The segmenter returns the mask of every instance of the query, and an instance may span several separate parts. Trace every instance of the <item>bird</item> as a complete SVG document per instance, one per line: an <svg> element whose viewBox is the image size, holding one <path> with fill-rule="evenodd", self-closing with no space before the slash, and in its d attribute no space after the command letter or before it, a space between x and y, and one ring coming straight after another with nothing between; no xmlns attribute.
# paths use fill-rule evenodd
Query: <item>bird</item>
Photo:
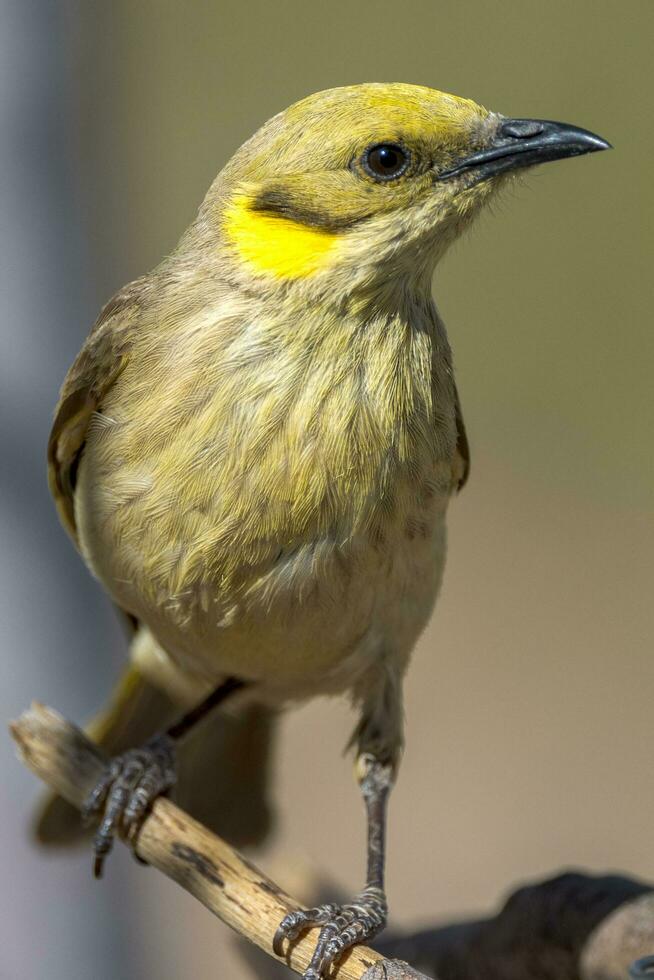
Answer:
<svg viewBox="0 0 654 980"><path fill-rule="evenodd" d="M104 307L64 381L48 445L49 483L60 517L87 566L108 593L130 630L130 664L107 706L88 729L112 759L84 805L85 821L96 824L93 867L98 878L118 832L136 845L140 826L158 794L173 793L197 818L245 843L260 839L272 820L266 789L274 727L281 710L318 696L348 696L358 716L350 742L367 820L367 871L363 890L349 902L289 912L272 941L277 954L309 927L321 927L305 980L321 980L348 947L370 939L384 927L388 913L384 871L387 802L403 751L402 683L413 649L432 612L443 574L447 504L468 479L470 454L446 330L431 295L436 263L490 200L528 166L610 148L606 140L582 128L548 120L506 117L467 99L414 84L376 82L339 87L313 94L274 116L237 150L218 175L179 244L154 270L121 289ZM52 798L39 817L38 835L49 844L73 839L81 830L68 804Z"/></svg>

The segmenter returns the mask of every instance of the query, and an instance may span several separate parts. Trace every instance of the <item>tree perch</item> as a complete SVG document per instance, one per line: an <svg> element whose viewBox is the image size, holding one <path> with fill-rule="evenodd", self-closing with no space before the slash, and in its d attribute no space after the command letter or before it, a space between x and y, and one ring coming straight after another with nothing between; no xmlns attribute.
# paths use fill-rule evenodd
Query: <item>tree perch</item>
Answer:
<svg viewBox="0 0 654 980"><path fill-rule="evenodd" d="M138 856L178 883L231 928L297 973L302 973L308 965L315 945L317 930L311 930L298 939L281 959L274 954L271 943L277 926L285 914L299 904L225 842L210 832L169 800L163 798L156 801L141 830L136 849ZM35 774L76 807L80 808L86 796L99 777L107 761L83 732L52 709L36 703L11 726L11 733L18 746L20 758ZM403 962L386 959L368 947L358 946L346 953L332 974L334 980L428 980Z"/></svg>

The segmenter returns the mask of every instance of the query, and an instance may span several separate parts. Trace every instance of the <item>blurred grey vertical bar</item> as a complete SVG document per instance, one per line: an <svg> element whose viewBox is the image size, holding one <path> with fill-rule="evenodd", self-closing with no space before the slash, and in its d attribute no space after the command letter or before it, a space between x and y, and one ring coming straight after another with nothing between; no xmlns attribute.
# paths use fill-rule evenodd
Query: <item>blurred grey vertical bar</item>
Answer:
<svg viewBox="0 0 654 980"><path fill-rule="evenodd" d="M79 153L78 87L85 82L76 70L77 5L40 0L0 0L0 278L2 353L0 357L0 719L3 725L34 697L46 699L77 719L87 717L106 694L121 653L121 634L107 605L59 526L46 488L45 445L58 387L99 307L86 243L83 194L94 194L92 167L85 173L85 157ZM0 893L0 977L9 980L77 980L129 978L129 938L138 934L128 895L116 895L126 875L113 873L101 887L92 882L88 852L43 855L29 840L29 822L38 787L14 760L8 737L0 740L3 778L0 782L0 861L3 883Z"/></svg>

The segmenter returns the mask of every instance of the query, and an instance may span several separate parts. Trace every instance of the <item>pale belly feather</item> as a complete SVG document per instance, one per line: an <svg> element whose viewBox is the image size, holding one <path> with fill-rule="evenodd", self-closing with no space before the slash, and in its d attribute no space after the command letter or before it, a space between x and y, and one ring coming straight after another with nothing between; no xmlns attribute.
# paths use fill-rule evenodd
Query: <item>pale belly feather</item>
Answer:
<svg viewBox="0 0 654 980"><path fill-rule="evenodd" d="M77 497L77 518L82 549L87 562L117 603L145 623L161 648L179 671L207 687L232 674L256 681L275 701L340 691L352 687L383 653L404 662L428 619L440 584L445 556L445 514L449 492L436 493L411 516L389 524L381 541L362 531L343 542L324 536L260 564L243 586L224 595L220 582L201 574L190 576L181 589L175 565L167 569L160 535L143 505L155 487L144 484L128 511L129 540L122 532L114 503L121 480L114 469L110 484L104 487L104 453L97 454L91 440L80 469ZM435 482L449 485L451 465L441 464ZM134 486L135 475L122 479Z"/></svg>

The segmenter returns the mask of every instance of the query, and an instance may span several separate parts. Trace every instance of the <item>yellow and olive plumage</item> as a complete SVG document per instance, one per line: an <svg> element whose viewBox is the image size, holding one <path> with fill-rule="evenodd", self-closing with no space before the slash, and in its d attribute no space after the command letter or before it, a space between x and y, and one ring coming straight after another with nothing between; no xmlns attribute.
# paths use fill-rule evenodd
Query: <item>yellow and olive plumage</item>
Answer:
<svg viewBox="0 0 654 980"><path fill-rule="evenodd" d="M446 334L431 298L431 273L440 256L504 179L506 159L550 139L521 120L507 122L470 101L410 84L371 84L320 92L272 118L222 170L176 250L151 274L129 285L105 308L64 384L50 443L50 483L61 514L91 570L138 627L133 649L138 671L180 704L190 704L230 674L251 683L251 699L270 708L318 693L350 691L362 714L355 738L365 780L371 758L390 775L401 748L401 677L436 596L444 562L444 517L449 498L467 477L468 451Z"/></svg>
<svg viewBox="0 0 654 980"><path fill-rule="evenodd" d="M439 574L442 513L465 465L457 456L456 399L447 340L429 296L435 218L444 217L427 173L392 190L356 174L349 161L371 141L420 140L431 158L437 151L447 164L465 147L476 129L480 140L490 117L471 103L410 86L370 86L324 93L273 119L224 169L177 251L152 274L124 290L106 309L66 383L52 442L53 484L88 562L120 606L145 623L180 670L210 684L225 672L252 677L288 696L350 685L368 661L356 662L354 646L376 629L375 642L407 652L428 614ZM457 227L489 191L482 184L446 216ZM321 124L334 115L333 137L324 139ZM413 211L406 242L399 236ZM336 613L342 636L334 636Z"/></svg>

